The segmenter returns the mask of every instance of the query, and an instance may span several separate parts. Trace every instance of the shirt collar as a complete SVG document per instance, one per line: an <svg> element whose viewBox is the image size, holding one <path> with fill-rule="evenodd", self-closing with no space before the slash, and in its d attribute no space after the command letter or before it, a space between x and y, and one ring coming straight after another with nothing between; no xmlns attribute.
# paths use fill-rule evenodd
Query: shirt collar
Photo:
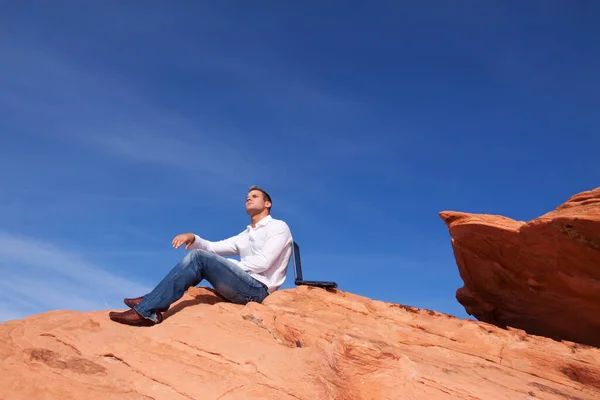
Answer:
<svg viewBox="0 0 600 400"><path fill-rule="evenodd" d="M271 215L267 215L267 216L263 218L258 222L257 221L255 229L261 226L263 226L267 224L272 218ZM250 224L247 225L248 229L252 229L252 225Z"/></svg>

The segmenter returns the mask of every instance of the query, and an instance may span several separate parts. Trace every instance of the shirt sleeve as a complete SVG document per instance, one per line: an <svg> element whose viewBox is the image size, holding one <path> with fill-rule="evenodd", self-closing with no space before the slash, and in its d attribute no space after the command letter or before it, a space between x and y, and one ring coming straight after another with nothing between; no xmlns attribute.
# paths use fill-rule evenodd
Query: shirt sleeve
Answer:
<svg viewBox="0 0 600 400"><path fill-rule="evenodd" d="M196 249L203 250L217 254L222 256L239 255L239 250L237 244L238 235L219 241L212 242L195 235L195 240L193 244L188 248L191 250Z"/></svg>
<svg viewBox="0 0 600 400"><path fill-rule="evenodd" d="M284 250L292 241L291 231L285 222L278 224L269 231L262 251L258 254L246 257L241 261L241 265L244 270L259 273L268 270L280 256Z"/></svg>

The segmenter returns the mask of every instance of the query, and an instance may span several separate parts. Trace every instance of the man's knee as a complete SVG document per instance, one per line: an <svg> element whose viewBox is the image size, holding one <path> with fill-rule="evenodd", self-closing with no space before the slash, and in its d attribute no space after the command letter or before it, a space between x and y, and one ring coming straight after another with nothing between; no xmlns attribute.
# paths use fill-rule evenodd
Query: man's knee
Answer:
<svg viewBox="0 0 600 400"><path fill-rule="evenodd" d="M207 252L203 250L194 249L189 251L181 261L179 264L180 271L188 270L199 271L205 268L207 264L211 263L206 261L211 257L211 253Z"/></svg>
<svg viewBox="0 0 600 400"><path fill-rule="evenodd" d="M215 257L215 254L207 251L198 249L194 249L194 250L189 251L185 258L187 262L199 262L204 260L211 259Z"/></svg>

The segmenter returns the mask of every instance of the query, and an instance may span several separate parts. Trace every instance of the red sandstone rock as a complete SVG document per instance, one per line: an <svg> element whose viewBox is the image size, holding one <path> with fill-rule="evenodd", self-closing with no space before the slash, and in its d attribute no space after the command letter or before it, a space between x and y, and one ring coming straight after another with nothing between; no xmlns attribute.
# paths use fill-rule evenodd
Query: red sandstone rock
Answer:
<svg viewBox="0 0 600 400"><path fill-rule="evenodd" d="M522 329L532 334L541 335L559 340L563 339L600 347L600 188L573 196L553 211L526 223L500 216L451 212L443 212L439 214L448 225L455 257L464 286L457 290L456 297L468 313L480 320L501 326L510 326Z"/></svg>
<svg viewBox="0 0 600 400"><path fill-rule="evenodd" d="M207 289L193 289L172 307L163 323L150 328L137 328L117 324L109 320L106 311L88 313L56 311L0 324L0 400L94 399L137 400L241 399L372 400L399 399L512 399L552 399L591 400L600 398L600 349L528 335L520 330L504 330L489 324L373 300L340 291L333 293L321 289L301 287L274 293L262 304L237 305L222 302Z"/></svg>

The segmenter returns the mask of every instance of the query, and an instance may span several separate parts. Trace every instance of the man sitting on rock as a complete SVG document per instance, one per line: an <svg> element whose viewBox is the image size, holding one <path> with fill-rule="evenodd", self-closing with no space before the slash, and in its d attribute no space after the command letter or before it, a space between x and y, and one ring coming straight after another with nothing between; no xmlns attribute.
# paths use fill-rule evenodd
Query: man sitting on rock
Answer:
<svg viewBox="0 0 600 400"><path fill-rule="evenodd" d="M124 312L109 312L110 320L125 324L139 326L151 326L162 321L162 312L167 311L171 304L181 298L187 289L198 284L205 278L212 285L217 293L229 301L238 304L245 304L252 301L260 303L271 293L278 289L284 282L291 253L292 236L289 227L284 221L272 218L270 212L272 204L270 196L259 187L251 186L246 199L246 210L251 218L251 223L238 235L216 242L207 241L192 233L180 234L173 239L172 244L176 249L185 244L185 250L191 250L163 279L150 293L136 299L124 299L125 304L132 308ZM223 258L227 255L239 255L241 260Z"/></svg>

